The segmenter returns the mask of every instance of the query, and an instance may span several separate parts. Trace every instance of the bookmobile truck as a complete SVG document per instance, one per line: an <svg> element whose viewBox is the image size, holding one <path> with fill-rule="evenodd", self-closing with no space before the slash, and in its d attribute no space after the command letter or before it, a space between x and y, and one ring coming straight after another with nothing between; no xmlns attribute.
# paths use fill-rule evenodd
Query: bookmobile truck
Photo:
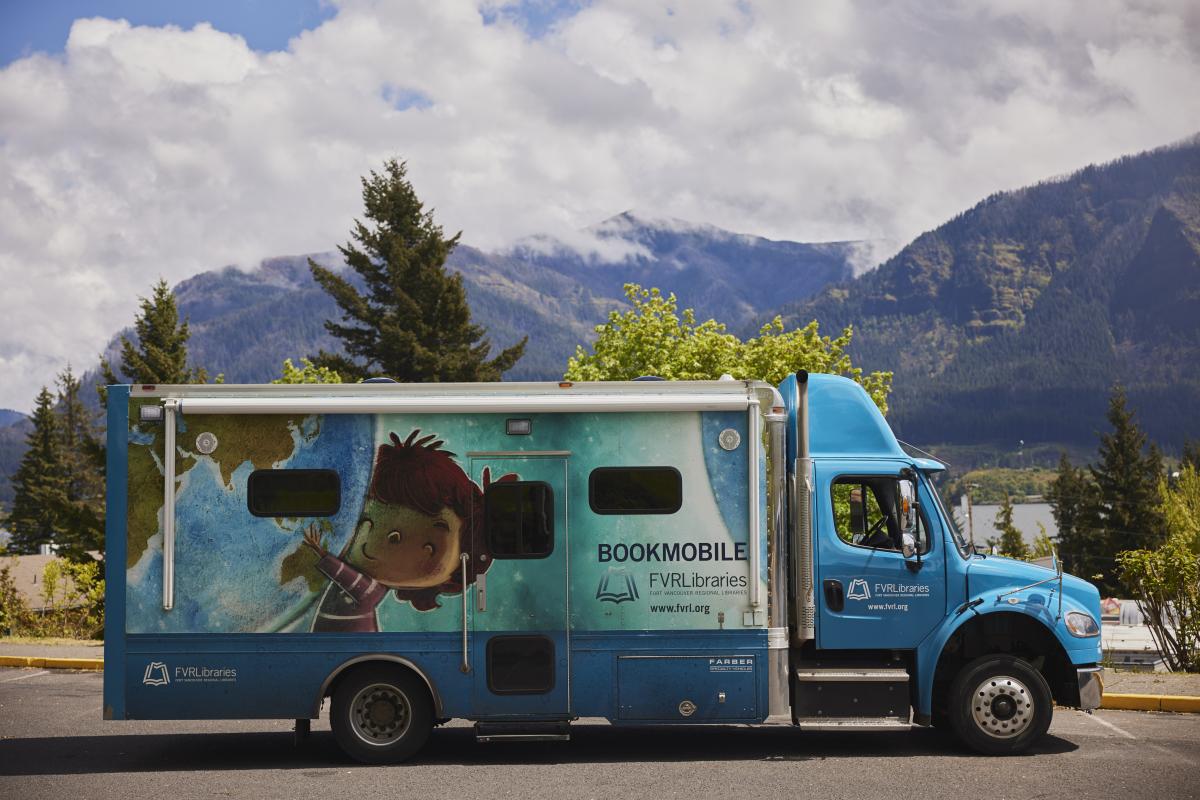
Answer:
<svg viewBox="0 0 1200 800"><path fill-rule="evenodd" d="M1100 706L1102 684L1098 591L1057 569L974 553L929 482L943 464L907 455L862 387L843 377L798 373L776 386L749 381L569 383L115 386L108 391L108 565L103 715L108 719L294 718L300 732L328 705L334 739L352 758L372 763L400 761L419 750L436 724L455 718L474 720L480 741L567 739L572 719L599 717L621 725L789 724L803 730L894 730L944 725L977 751L995 755L1022 752L1046 732L1055 704L1089 710Z"/></svg>

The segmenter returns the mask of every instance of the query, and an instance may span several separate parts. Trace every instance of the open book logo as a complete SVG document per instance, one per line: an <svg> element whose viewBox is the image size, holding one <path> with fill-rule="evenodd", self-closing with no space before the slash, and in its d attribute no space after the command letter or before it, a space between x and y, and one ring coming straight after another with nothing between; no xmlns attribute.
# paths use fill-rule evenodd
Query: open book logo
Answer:
<svg viewBox="0 0 1200 800"><path fill-rule="evenodd" d="M143 684L153 686L160 686L169 685L170 681L167 668L165 664L161 662L151 662L146 667L143 679Z"/></svg>
<svg viewBox="0 0 1200 800"><path fill-rule="evenodd" d="M639 596L637 587L633 577L629 575L621 568L611 568L601 577L595 596L598 600L616 603L637 600Z"/></svg>
<svg viewBox="0 0 1200 800"><path fill-rule="evenodd" d="M869 600L871 596L867 582L863 579L853 579L850 583L847 591L846 598L854 600Z"/></svg>

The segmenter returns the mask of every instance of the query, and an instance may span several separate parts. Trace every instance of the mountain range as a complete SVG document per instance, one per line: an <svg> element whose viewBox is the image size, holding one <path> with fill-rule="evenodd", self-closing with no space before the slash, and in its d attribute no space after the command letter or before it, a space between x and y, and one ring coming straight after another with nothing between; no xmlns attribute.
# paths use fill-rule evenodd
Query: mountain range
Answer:
<svg viewBox="0 0 1200 800"><path fill-rule="evenodd" d="M1185 439L1200 439L1200 434L1200 276L1200 137L1187 142L1122 159L1016 191L996 194L916 240L874 270L854 280L829 285L814 298L790 304L783 312L790 325L818 319L824 330L854 324L853 358L863 368L895 370L890 419L898 434L914 442L985 445L1001 451L1044 443L1095 447L1113 385L1122 383L1146 433L1168 451L1178 452Z"/></svg>

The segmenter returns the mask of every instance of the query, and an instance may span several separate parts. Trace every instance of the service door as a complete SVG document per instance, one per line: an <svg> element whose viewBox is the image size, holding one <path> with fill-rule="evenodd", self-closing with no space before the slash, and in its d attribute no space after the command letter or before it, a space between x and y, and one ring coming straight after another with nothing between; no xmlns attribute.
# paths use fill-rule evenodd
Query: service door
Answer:
<svg viewBox="0 0 1200 800"><path fill-rule="evenodd" d="M471 475L484 490L480 507L474 509L483 534L474 538L471 555L475 569L474 626L471 660L474 678L474 706L477 717L562 719L569 716L568 658L566 457L561 455L523 456L494 456L471 454Z"/></svg>
<svg viewBox="0 0 1200 800"><path fill-rule="evenodd" d="M945 617L945 545L925 480L900 475L900 464L893 470L878 464L865 469L861 462L823 462L818 466L815 522L817 546L818 645L823 649L914 649ZM905 558L901 551L905 530L911 531L921 552L920 560ZM903 520L910 509L915 513L908 519L914 528Z"/></svg>

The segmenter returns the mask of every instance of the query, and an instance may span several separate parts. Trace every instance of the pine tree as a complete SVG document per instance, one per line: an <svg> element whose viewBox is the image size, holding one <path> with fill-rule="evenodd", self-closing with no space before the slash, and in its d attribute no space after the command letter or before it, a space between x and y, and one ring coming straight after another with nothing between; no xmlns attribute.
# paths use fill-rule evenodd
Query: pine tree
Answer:
<svg viewBox="0 0 1200 800"><path fill-rule="evenodd" d="M1009 495L1005 494L1003 502L995 520L996 527L1002 532L998 543L1000 555L1023 560L1027 560L1029 556L1029 550L1020 531L1013 522L1014 508Z"/></svg>
<svg viewBox="0 0 1200 800"><path fill-rule="evenodd" d="M349 281L309 260L313 277L337 303L343 314L343 323L326 321L327 330L342 341L348 356L322 352L312 359L316 367L334 370L347 382L381 375L406 382L496 381L521 358L528 338L488 360L491 346L482 327L472 324L461 275L446 273L445 263L458 242L460 233L447 239L406 178L406 163L389 160L382 175L373 171L362 180L365 217L373 224L369 227L356 219L350 242L339 249L347 265L362 278L366 292L361 295Z"/></svg>
<svg viewBox="0 0 1200 800"><path fill-rule="evenodd" d="M1181 470L1190 465L1193 469L1200 470L1200 441L1187 440L1183 445L1180 468Z"/></svg>
<svg viewBox="0 0 1200 800"><path fill-rule="evenodd" d="M1061 454L1056 477L1050 484L1046 495L1058 528L1059 553L1065 570L1090 579L1109 566L1103 559L1105 545L1103 533L1097 517L1098 499L1094 485L1087 470L1075 467L1065 453Z"/></svg>
<svg viewBox="0 0 1200 800"><path fill-rule="evenodd" d="M187 320L180 323L175 299L165 280L160 279L154 287L150 298L139 298L140 312L134 323L136 340L121 336L121 380L106 360L101 360L102 375L107 383L172 384L205 383L209 377L203 368L190 368L187 363L187 344L190 334Z"/></svg>
<svg viewBox="0 0 1200 800"><path fill-rule="evenodd" d="M13 506L8 522L12 535L8 549L16 554L37 552L39 545L53 543L61 534L64 526L57 510L65 501L67 482L65 477L61 444L61 434L54 410L54 396L43 386L36 399L35 409L31 419L34 427L27 437L27 449L12 479L14 490Z"/></svg>
<svg viewBox="0 0 1200 800"><path fill-rule="evenodd" d="M1118 551L1156 547L1165 539L1159 504L1158 483L1164 473L1161 455L1155 445L1146 446L1147 439L1136 423L1133 412L1127 408L1125 390L1118 384L1113 391L1107 416L1113 431L1102 436L1098 450L1100 463L1089 468L1099 493L1099 515L1107 540L1108 555L1115 556Z"/></svg>
<svg viewBox="0 0 1200 800"><path fill-rule="evenodd" d="M81 386L69 364L58 377L57 415L65 488L52 512L59 519L62 529L55 541L62 555L74 561L90 560L89 551L104 550L104 503L105 475L104 448L100 441L94 413L83 402L80 396Z"/></svg>

